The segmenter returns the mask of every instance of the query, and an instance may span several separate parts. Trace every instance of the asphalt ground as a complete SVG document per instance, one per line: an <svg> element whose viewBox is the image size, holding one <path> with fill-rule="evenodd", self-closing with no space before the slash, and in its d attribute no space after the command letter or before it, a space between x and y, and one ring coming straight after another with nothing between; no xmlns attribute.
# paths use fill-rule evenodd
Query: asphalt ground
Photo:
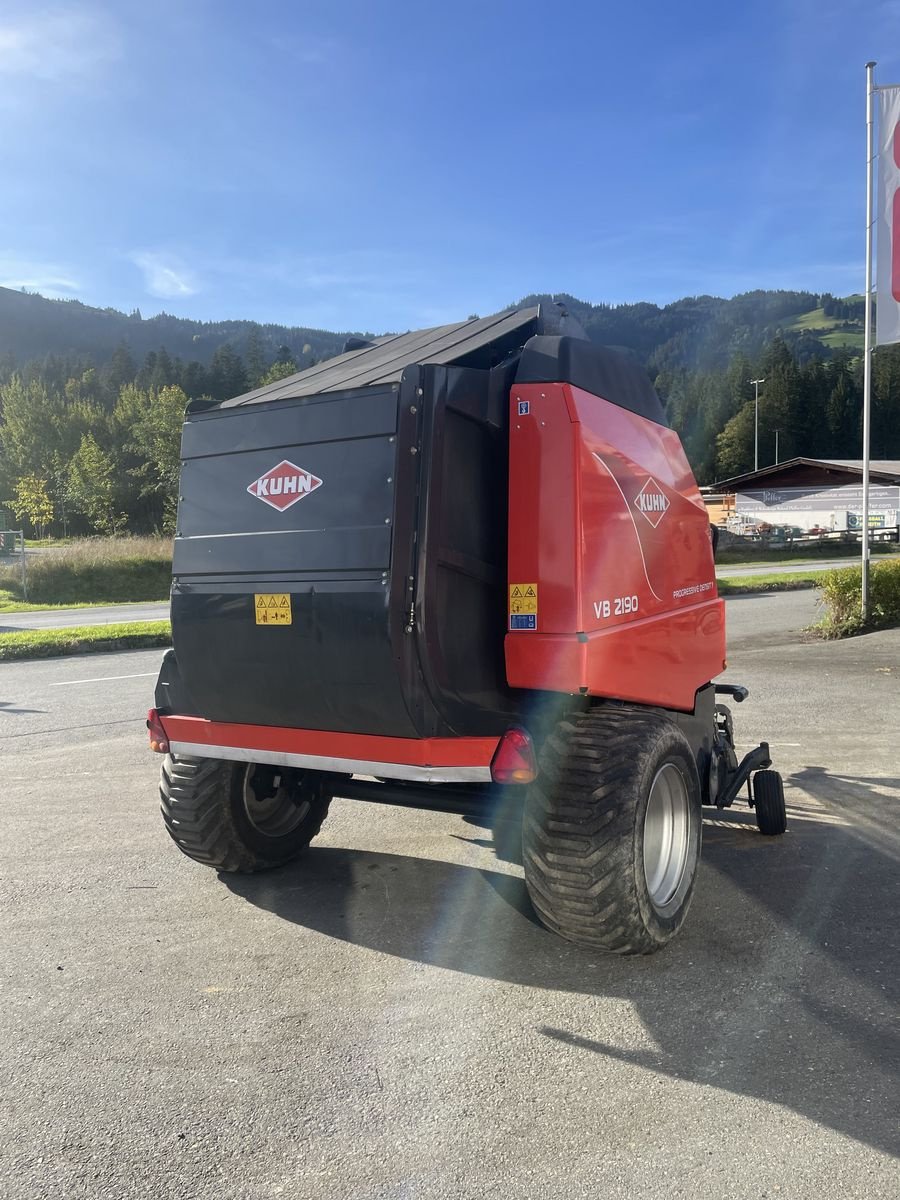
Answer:
<svg viewBox="0 0 900 1200"><path fill-rule="evenodd" d="M0 667L0 960L3 970L0 1042L0 1197L265 1199L577 1197L897 1197L900 1192L898 897L900 798L896 746L900 701L900 630L834 644L803 642L796 593L730 600L729 679L750 684L752 697L734 710L741 743L767 737L787 783L790 829L783 839L762 838L744 804L706 822L700 882L685 930L665 951L646 959L603 958L570 946L536 925L504 837L452 816L338 801L307 859L264 877L221 877L181 856L163 832L155 797L158 760L146 751L143 725L159 651L9 664Z"/></svg>
<svg viewBox="0 0 900 1200"><path fill-rule="evenodd" d="M851 558L847 557L823 561L811 560L801 563L789 563L785 564L773 563L768 564L764 563L738 566L722 565L717 567L716 576L723 578L740 578L745 576L764 575L802 574L814 571L860 566L859 556ZM870 560L874 563L882 561L881 555Z"/></svg>
<svg viewBox="0 0 900 1200"><path fill-rule="evenodd" d="M94 625L104 625L125 622L139 622L169 619L169 601L46 610L41 611L0 613L0 635L25 630L39 630Z"/></svg>

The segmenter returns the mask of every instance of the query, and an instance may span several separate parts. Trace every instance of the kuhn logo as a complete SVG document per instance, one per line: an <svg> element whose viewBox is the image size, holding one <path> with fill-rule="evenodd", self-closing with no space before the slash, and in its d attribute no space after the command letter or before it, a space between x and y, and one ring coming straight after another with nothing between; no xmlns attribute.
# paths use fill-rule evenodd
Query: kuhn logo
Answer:
<svg viewBox="0 0 900 1200"><path fill-rule="evenodd" d="M248 486L247 492L279 511L286 510L321 486L323 481L308 471L287 460L283 460Z"/></svg>
<svg viewBox="0 0 900 1200"><path fill-rule="evenodd" d="M670 502L656 481L651 476L635 498L634 505L644 516L654 528L660 523L669 508Z"/></svg>

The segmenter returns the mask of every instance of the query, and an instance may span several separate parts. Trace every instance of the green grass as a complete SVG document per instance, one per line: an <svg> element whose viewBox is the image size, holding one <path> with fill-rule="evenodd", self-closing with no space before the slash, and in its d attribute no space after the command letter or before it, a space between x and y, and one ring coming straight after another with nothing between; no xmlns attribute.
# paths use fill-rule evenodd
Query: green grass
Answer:
<svg viewBox="0 0 900 1200"><path fill-rule="evenodd" d="M768 591L806 590L821 586L822 582L831 572L826 570L785 574L766 574L752 575L735 578L721 578L717 580L718 591L721 596Z"/></svg>
<svg viewBox="0 0 900 1200"><path fill-rule="evenodd" d="M716 554L716 566L754 566L797 565L824 559L861 558L861 547L860 543L828 542L801 546L792 545L781 551L757 543L759 550L734 545L720 550ZM872 555L895 554L900 550L896 543L873 543L871 547Z"/></svg>
<svg viewBox="0 0 900 1200"><path fill-rule="evenodd" d="M163 538L134 538L88 539L69 543L56 553L31 557L27 562L27 601L29 605L73 606L155 601L165 600L169 593L171 574L171 541ZM21 582L20 563L0 565L0 596L5 596L8 603L26 603Z"/></svg>
<svg viewBox="0 0 900 1200"><path fill-rule="evenodd" d="M23 601L19 599L11 592L7 590L0 590L0 614L66 610L73 607L84 608L114 607L118 605L102 601L82 602L76 605L68 604L37 604ZM119 602L123 605L136 602ZM168 600L168 594L160 599Z"/></svg>
<svg viewBox="0 0 900 1200"><path fill-rule="evenodd" d="M785 325L785 329L812 334L830 348L849 347L855 349L862 349L864 344L864 333L859 322L852 322L853 328L847 329L839 328L844 322L839 318L826 317L824 310L820 308L804 313Z"/></svg>
<svg viewBox="0 0 900 1200"><path fill-rule="evenodd" d="M122 650L161 647L171 645L170 622L156 621L17 632L0 635L0 662Z"/></svg>
<svg viewBox="0 0 900 1200"><path fill-rule="evenodd" d="M822 334L819 338L825 345L834 348L848 348L862 350L864 346L864 331L844 330L837 329L830 332Z"/></svg>
<svg viewBox="0 0 900 1200"><path fill-rule="evenodd" d="M786 328L796 330L812 331L825 328L830 329L837 323L836 319L825 315L823 307L819 307L802 314L789 323Z"/></svg>

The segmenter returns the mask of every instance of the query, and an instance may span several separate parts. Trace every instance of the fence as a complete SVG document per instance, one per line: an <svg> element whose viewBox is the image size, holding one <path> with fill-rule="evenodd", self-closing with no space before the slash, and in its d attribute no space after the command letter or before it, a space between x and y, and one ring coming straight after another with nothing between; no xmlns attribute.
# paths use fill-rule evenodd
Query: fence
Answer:
<svg viewBox="0 0 900 1200"><path fill-rule="evenodd" d="M27 601L27 566L25 542L25 536L23 531L3 529L0 533L0 561L19 557L21 566L22 593L23 599Z"/></svg>

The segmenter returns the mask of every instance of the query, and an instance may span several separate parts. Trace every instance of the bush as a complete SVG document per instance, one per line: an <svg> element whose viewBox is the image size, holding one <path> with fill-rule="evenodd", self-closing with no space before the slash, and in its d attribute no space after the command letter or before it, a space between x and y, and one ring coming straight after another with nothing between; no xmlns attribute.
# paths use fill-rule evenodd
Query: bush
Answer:
<svg viewBox="0 0 900 1200"><path fill-rule="evenodd" d="M900 624L900 559L873 564L870 569L869 606L870 610L868 622L862 619L861 596L862 566L832 570L821 584L822 600L827 612L820 628L827 637L842 637L872 629L882 628Z"/></svg>
<svg viewBox="0 0 900 1200"><path fill-rule="evenodd" d="M27 556L27 599L36 604L69 604L135 602L163 600L168 596L171 579L172 544L169 539L146 537L140 538L94 539L73 542L61 549ZM23 600L19 563L13 563L0 568L0 588Z"/></svg>

